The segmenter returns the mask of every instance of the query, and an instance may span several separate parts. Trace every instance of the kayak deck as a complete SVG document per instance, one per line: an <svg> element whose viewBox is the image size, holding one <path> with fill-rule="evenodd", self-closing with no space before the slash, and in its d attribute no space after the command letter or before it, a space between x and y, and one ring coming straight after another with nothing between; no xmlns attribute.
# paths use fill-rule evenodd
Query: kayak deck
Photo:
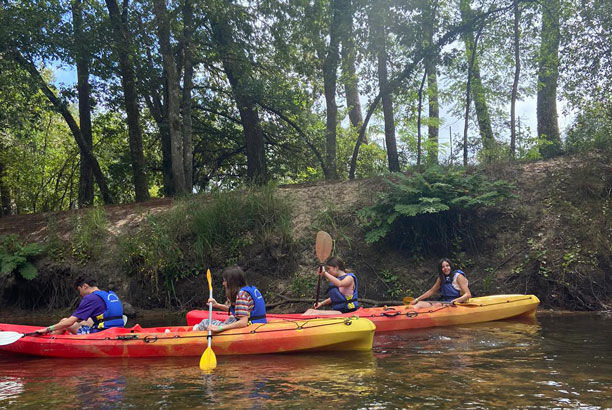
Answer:
<svg viewBox="0 0 612 410"><path fill-rule="evenodd" d="M472 298L467 303L459 305L444 304L440 306L416 309L412 306L404 305L369 308L361 308L353 312L334 316L325 315L315 316L307 316L300 314L267 314L268 321L330 317L358 317L368 319L375 323L377 332L405 330L441 326L456 325L485 322L527 315L534 315L540 301L535 295L527 295L515 294L511 295L496 295ZM187 323L192 326L208 318L208 311L200 310L194 310L187 313ZM212 319L224 320L228 317L228 313L214 311Z"/></svg>
<svg viewBox="0 0 612 410"><path fill-rule="evenodd" d="M207 346L208 331L192 331L190 326L143 328L137 325L131 328L114 328L101 332L85 335L59 335L25 336L13 343L0 346L0 350L30 355L60 357L155 357L178 356L201 356ZM298 320L283 320L265 324L255 324L239 329L232 329L212 336L212 348L216 355L229 355L262 354L311 351L330 351L345 350L366 351L371 350L375 328L374 324L367 319L349 318L332 318L320 319L307 318ZM0 324L0 331L9 331L23 333L32 332L41 327L4 324Z"/></svg>

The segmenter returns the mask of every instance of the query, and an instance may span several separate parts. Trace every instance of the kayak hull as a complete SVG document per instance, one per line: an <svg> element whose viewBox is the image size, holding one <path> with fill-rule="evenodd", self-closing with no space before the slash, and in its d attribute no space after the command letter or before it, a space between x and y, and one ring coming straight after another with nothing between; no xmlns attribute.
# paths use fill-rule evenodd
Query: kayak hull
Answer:
<svg viewBox="0 0 612 410"><path fill-rule="evenodd" d="M149 328L142 328L138 325L131 328L116 328L88 335L62 335L26 336L11 344L0 346L0 350L38 356L85 358L102 357L158 357L181 356L201 356L207 347L207 332L192 331L189 326ZM230 355L263 354L316 351L371 351L375 326L368 319L348 318L318 319L285 320L264 324L256 324L240 329L232 329L212 336L212 348L216 355ZM31 332L41 327L4 324L0 324L0 331L10 331L24 333Z"/></svg>
<svg viewBox="0 0 612 410"><path fill-rule="evenodd" d="M402 305L371 308L361 308L353 312L339 315L332 317L350 317L355 316L371 320L376 326L376 332L382 332L415 329L431 327L477 323L504 319L521 316L534 316L540 301L535 295L494 295L472 298L464 305L455 306L448 304L436 307L415 309L411 306ZM192 326L208 318L208 310L193 310L187 313L187 324ZM305 316L301 314L267 314L268 321L318 317L330 317L329 315L313 316ZM228 317L228 312L213 311L213 319L224 320Z"/></svg>

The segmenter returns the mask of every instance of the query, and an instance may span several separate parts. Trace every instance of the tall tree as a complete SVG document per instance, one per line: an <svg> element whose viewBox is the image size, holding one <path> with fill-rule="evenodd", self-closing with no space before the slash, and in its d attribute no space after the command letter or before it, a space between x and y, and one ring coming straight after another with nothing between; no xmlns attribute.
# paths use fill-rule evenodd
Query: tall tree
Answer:
<svg viewBox="0 0 612 410"><path fill-rule="evenodd" d="M92 166L93 173L105 203L110 204L113 200L98 162L93 153L90 146L84 140L79 127L68 108L68 104L57 96L44 80L32 62L28 60L17 50L11 50L9 53L18 64L31 75L34 82L41 90L51 103L56 111L61 114L68 125L80 150L86 155L88 161Z"/></svg>
<svg viewBox="0 0 612 410"><path fill-rule="evenodd" d="M233 96L239 111L244 134L247 157L247 177L250 183L259 184L265 184L268 179L265 152L264 136L257 107L256 94L254 87L251 67L252 65L247 56L245 50L235 39L235 34L229 16L234 15L236 6L229 0L224 0L217 2L211 2L208 16L212 32L213 43L223 65L223 68L232 89Z"/></svg>
<svg viewBox="0 0 612 410"><path fill-rule="evenodd" d="M149 199L148 184L145 168L145 161L142 140L142 134L134 68L135 60L132 49L131 33L128 24L128 16L129 0L124 0L121 11L116 0L105 0L109 13L114 39L114 48L118 57L126 111L128 123L129 142L136 201L144 201Z"/></svg>
<svg viewBox="0 0 612 410"><path fill-rule="evenodd" d="M545 158L549 158L558 154L561 148L561 143L557 110L557 87L559 72L560 14L560 0L542 1L542 25L538 72L537 107L537 130L538 136L546 140L548 144L543 144L540 149L540 154Z"/></svg>
<svg viewBox="0 0 612 410"><path fill-rule="evenodd" d="M193 6L193 0L185 0L182 11L184 28L183 29L183 64L184 68L182 101L183 123L183 161L185 181L185 187L187 192L193 192L193 137L192 114L192 95L194 70L193 63Z"/></svg>
<svg viewBox="0 0 612 410"><path fill-rule="evenodd" d="M339 0L331 0L331 16L329 28L329 43L327 49L324 53L323 72L324 88L324 92L326 103L326 165L327 170L326 179L338 179L336 160L337 142L337 136L336 131L338 123L336 96L337 78L337 73L339 61L340 21L341 12Z"/></svg>
<svg viewBox="0 0 612 410"><path fill-rule="evenodd" d="M172 166L171 165L174 185L174 192L180 195L187 192L185 178L183 140L181 131L180 108L180 98L179 77L177 72L174 54L170 42L170 23L165 0L153 0L156 19L160 46L165 76L165 85L167 92L167 104L166 109L169 135L170 139L170 147Z"/></svg>
<svg viewBox="0 0 612 410"><path fill-rule="evenodd" d="M472 61L470 64L472 68L469 77L471 84L471 92L476 111L477 120L485 156L485 160L489 160L488 152L493 149L495 141L493 134L490 116L486 98L486 92L482 82L478 57L477 43L474 37L474 31L482 29L475 26L474 13L470 5L470 0L460 0L460 9L462 21L465 25L472 26L472 30L466 31L463 36L465 44L467 61Z"/></svg>
<svg viewBox="0 0 612 410"><path fill-rule="evenodd" d="M516 103L518 92L518 87L520 76L521 65L520 60L520 17L519 0L513 0L514 16L513 33L514 31L514 53L515 67L513 84L511 98L511 127L510 150L511 159L515 159L516 155L516 117L515 113L516 109Z"/></svg>
<svg viewBox="0 0 612 410"><path fill-rule="evenodd" d="M437 53L433 53L426 56L424 60L427 77L428 115L429 119L428 132L428 142L427 161L430 165L438 163L439 127L439 109L438 96L437 73L437 62L438 58ZM437 1L428 0L423 2L422 7L422 24L424 40L424 46L429 47L434 41L434 33L436 26L436 17Z"/></svg>
<svg viewBox="0 0 612 410"><path fill-rule="evenodd" d="M339 30L341 38L342 80L344 84L347 107L349 111L349 117L352 127L359 129L363 121L358 84L358 79L356 71L356 53L357 51L353 28L353 24L354 8L351 0L336 0L339 14Z"/></svg>
<svg viewBox="0 0 612 410"><path fill-rule="evenodd" d="M71 0L71 5L73 20L73 34L75 58L77 70L77 87L79 106L79 123L82 136L84 141L89 147L93 147L90 95L89 68L91 56L88 47L90 43L85 33L83 22L83 5L81 0ZM79 205L83 206L92 205L94 200L93 177L93 170L86 154L80 151L80 165L79 188L78 197Z"/></svg>
<svg viewBox="0 0 612 410"><path fill-rule="evenodd" d="M385 7L373 6L370 12L370 23L372 39L371 41L377 61L377 66L378 80L383 109L384 120L385 138L389 169L392 172L399 172L400 170L395 131L395 126L393 108L392 90L389 83L387 65L388 56L387 51L387 42L386 17L389 10Z"/></svg>

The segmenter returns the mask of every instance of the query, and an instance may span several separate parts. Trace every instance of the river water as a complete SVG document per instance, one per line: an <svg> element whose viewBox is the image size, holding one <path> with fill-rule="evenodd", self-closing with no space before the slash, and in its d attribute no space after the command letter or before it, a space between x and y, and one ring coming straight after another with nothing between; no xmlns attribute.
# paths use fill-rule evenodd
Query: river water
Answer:
<svg viewBox="0 0 612 410"><path fill-rule="evenodd" d="M70 359L36 358L0 353L0 408L89 408L182 409L209 408L222 409L313 408L372 409L423 408L427 409L554 408L612 409L612 316L604 314L566 314L539 312L534 320L510 320L470 325L376 334L373 351L368 353L302 354L231 357L217 357L218 365L212 374L203 374L198 367L199 358L121 359Z"/></svg>

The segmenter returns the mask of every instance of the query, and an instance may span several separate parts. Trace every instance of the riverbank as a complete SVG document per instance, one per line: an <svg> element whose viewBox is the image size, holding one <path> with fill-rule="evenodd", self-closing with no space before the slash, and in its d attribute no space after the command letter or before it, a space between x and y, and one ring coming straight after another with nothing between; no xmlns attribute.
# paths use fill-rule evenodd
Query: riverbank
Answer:
<svg viewBox="0 0 612 410"><path fill-rule="evenodd" d="M369 244L359 211L378 202L379 194L390 190L385 178L282 186L263 193L249 192L200 196L179 201L157 199L146 203L110 206L96 209L0 218L0 235L15 234L23 241L43 243L51 248L33 261L38 270L36 278L27 281L15 273L0 277L1 305L31 310L70 309L78 300L70 287L72 278L83 273L99 276L101 287L115 290L139 312L157 308L183 312L193 308L201 308L208 292L204 275L204 265L213 271L215 296L222 294L219 275L224 266L236 263L245 269L251 283L257 285L277 313L303 311L313 302L316 288L314 238L318 230L328 231L334 240L334 249L358 275L360 297L376 301L400 300L405 296L417 296L429 288L435 280L437 259L446 256L467 273L471 289L475 295L518 293L536 294L546 309L600 311L612 308L612 165L609 154L602 153L585 156L561 157L553 160L506 164L474 170L492 180L504 180L514 185L513 197L493 207L476 212L460 225L457 238L439 246L420 249L403 244L400 236ZM214 221L217 231L226 234L204 250L200 230ZM245 230L241 224L255 219L257 223Z"/></svg>

